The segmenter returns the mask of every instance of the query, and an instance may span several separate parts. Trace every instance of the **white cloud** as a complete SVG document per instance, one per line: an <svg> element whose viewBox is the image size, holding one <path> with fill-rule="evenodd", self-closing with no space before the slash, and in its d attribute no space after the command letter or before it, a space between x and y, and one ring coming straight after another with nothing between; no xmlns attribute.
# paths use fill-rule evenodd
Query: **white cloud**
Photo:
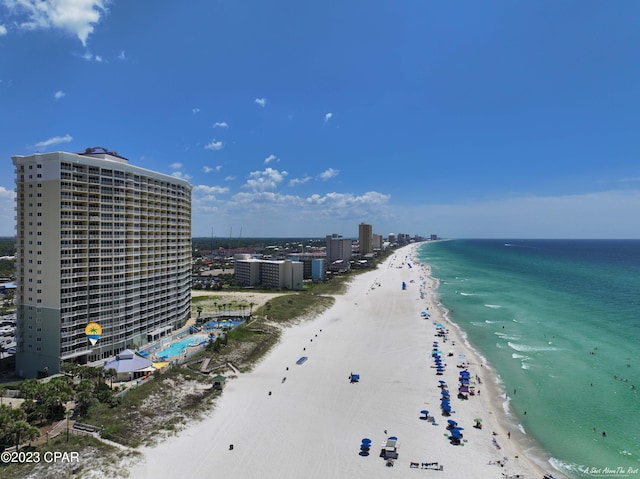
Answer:
<svg viewBox="0 0 640 479"><path fill-rule="evenodd" d="M232 181L236 179L236 177L234 176L227 176L226 178L225 176L225 181Z"/></svg>
<svg viewBox="0 0 640 479"><path fill-rule="evenodd" d="M66 96L66 93L62 91L56 91L54 95L54 97L57 101L58 100Z"/></svg>
<svg viewBox="0 0 640 479"><path fill-rule="evenodd" d="M4 0L4 5L8 8L10 16L14 18L16 25L20 28L25 30L48 29L59 29L76 36L85 47L89 36L94 32L94 27L107 12L107 6L111 0Z"/></svg>
<svg viewBox="0 0 640 479"><path fill-rule="evenodd" d="M309 175L305 177L301 178L295 178L290 180L289 182L289 186L295 186L307 183L308 182L312 179Z"/></svg>
<svg viewBox="0 0 640 479"><path fill-rule="evenodd" d="M205 185L196 185L193 189L194 194L211 195L228 193L230 188L226 187L214 186Z"/></svg>
<svg viewBox="0 0 640 479"><path fill-rule="evenodd" d="M189 175L180 171L176 171L172 173L171 172L171 176L182 179L187 180L187 181L191 179L193 177Z"/></svg>
<svg viewBox="0 0 640 479"><path fill-rule="evenodd" d="M204 147L205 149L214 150L219 150L223 148L223 142L221 141L217 141L214 139Z"/></svg>
<svg viewBox="0 0 640 479"><path fill-rule="evenodd" d="M268 164L273 161L279 162L280 161L278 157L277 158L274 154L270 154L269 156L264 159L264 163L267 164Z"/></svg>
<svg viewBox="0 0 640 479"><path fill-rule="evenodd" d="M38 142L34 146L35 149L38 150L52 146L58 144L71 142L74 139L68 134L63 136L52 137L46 140Z"/></svg>
<svg viewBox="0 0 640 479"><path fill-rule="evenodd" d="M6 26L0 24L0 36L2 36L7 34L7 30Z"/></svg>
<svg viewBox="0 0 640 479"><path fill-rule="evenodd" d="M323 172L319 174L319 177L322 181L326 181L336 176L340 173L340 170L338 170L331 168L329 168Z"/></svg>
<svg viewBox="0 0 640 479"><path fill-rule="evenodd" d="M264 108L265 107L267 103L267 99L265 98L256 98L254 101L255 103Z"/></svg>
<svg viewBox="0 0 640 479"><path fill-rule="evenodd" d="M261 192L276 188L283 180L288 173L285 171L280 172L280 171L270 168L266 168L265 170L251 172L247 181L243 186L243 188L251 189L255 192Z"/></svg>
<svg viewBox="0 0 640 479"><path fill-rule="evenodd" d="M83 59L89 62L94 61L97 63L101 63L104 61L102 56L93 54L89 51L88 50L80 57Z"/></svg>
<svg viewBox="0 0 640 479"><path fill-rule="evenodd" d="M355 206L366 206L371 207L384 204L388 202L391 196L376 192L367 192L362 195L356 195L349 193L339 193L333 192L322 196L315 193L304 200L309 204L320 205L328 205L339 208L347 208Z"/></svg>
<svg viewBox="0 0 640 479"><path fill-rule="evenodd" d="M222 122L218 122L214 123L214 128L220 127L223 128L228 128L229 125L225 122L224 121Z"/></svg>
<svg viewBox="0 0 640 479"><path fill-rule="evenodd" d="M124 50L122 51L121 51L117 57L118 59L122 60L126 60L126 54Z"/></svg>
<svg viewBox="0 0 640 479"><path fill-rule="evenodd" d="M177 162L170 164L170 168L174 169L178 169L182 168L182 163Z"/></svg>
<svg viewBox="0 0 640 479"><path fill-rule="evenodd" d="M315 194L308 198L296 195L284 194L273 191L259 191L255 190L236 193L224 201L209 196L210 201L196 201L194 207L194 227L204 229L204 225L209 225L212 211L216 216L216 224L225 226L242 224L250 230L250 235L259 236L273 236L275 232L287 235L321 236L334 231L351 231L357 235L357 224L365 219L375 225L379 225L385 217L393 219L388 210L389 196L376 192L368 192L361 195L346 193L331 193L323 196ZM206 234L193 231L196 236ZM309 222L310 216L315 221Z"/></svg>
<svg viewBox="0 0 640 479"><path fill-rule="evenodd" d="M206 173L209 173L215 169L208 166L204 165L203 167L203 171Z"/></svg>
<svg viewBox="0 0 640 479"><path fill-rule="evenodd" d="M192 111L193 114L196 114L200 112L201 110L198 108L193 108Z"/></svg>
<svg viewBox="0 0 640 479"><path fill-rule="evenodd" d="M325 123L326 123L333 117L333 113L329 112L325 114L324 119Z"/></svg>

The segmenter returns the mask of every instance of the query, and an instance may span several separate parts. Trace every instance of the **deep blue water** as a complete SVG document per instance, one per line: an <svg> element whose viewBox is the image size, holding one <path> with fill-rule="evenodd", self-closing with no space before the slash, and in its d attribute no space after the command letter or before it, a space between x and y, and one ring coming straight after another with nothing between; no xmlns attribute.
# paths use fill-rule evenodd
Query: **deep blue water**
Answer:
<svg viewBox="0 0 640 479"><path fill-rule="evenodd" d="M420 249L420 260L431 265L433 276L440 280L438 293L450 319L465 331L471 345L481 353L497 371L510 398L510 411L526 433L537 441L556 466L571 477L598 477L624 474L640 479L640 267L640 240L454 240L425 243Z"/></svg>

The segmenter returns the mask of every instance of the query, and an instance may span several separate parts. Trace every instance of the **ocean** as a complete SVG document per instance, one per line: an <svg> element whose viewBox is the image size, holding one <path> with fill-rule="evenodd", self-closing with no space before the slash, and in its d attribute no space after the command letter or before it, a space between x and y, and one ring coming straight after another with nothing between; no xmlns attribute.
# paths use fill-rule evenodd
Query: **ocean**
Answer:
<svg viewBox="0 0 640 479"><path fill-rule="evenodd" d="M550 458L556 468L573 478L604 477L630 477L640 479L640 282L640 240L450 240L424 243L419 250L419 260L431 266L432 275L440 281L437 293L449 319L463 330L469 343L497 372L508 398L504 403L511 418Z"/></svg>

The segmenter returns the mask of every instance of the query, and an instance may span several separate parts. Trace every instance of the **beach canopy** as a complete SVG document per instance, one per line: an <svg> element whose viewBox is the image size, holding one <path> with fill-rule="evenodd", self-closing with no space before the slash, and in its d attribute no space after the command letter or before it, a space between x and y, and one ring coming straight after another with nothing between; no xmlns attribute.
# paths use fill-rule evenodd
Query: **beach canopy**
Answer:
<svg viewBox="0 0 640 479"><path fill-rule="evenodd" d="M457 426L457 422L453 420L448 420L448 422L447 420L448 424L455 426Z"/></svg>
<svg viewBox="0 0 640 479"><path fill-rule="evenodd" d="M372 441L371 439L367 438L363 438L361 442L364 444L365 443L369 443L369 445Z"/></svg>
<svg viewBox="0 0 640 479"><path fill-rule="evenodd" d="M429 411L427 410L421 410L420 413L426 415L428 415Z"/></svg>

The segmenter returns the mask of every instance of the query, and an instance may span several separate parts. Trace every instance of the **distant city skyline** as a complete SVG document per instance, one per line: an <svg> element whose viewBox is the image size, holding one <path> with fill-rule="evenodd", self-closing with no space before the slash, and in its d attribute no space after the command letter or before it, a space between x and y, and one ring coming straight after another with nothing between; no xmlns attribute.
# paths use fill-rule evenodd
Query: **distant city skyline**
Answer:
<svg viewBox="0 0 640 479"><path fill-rule="evenodd" d="M104 146L128 158L133 165L188 180L193 186L193 237L264 237L323 237L331 232L357 238L359 222L372 223L375 234L403 233L454 238L640 238L640 161L640 99L639 2L444 2L281 2L192 0L188 9L141 0L34 1L0 0L0 155L7 172L0 180L0 236L15 235L15 187L11 156L56 151L83 152L87 147Z"/></svg>

